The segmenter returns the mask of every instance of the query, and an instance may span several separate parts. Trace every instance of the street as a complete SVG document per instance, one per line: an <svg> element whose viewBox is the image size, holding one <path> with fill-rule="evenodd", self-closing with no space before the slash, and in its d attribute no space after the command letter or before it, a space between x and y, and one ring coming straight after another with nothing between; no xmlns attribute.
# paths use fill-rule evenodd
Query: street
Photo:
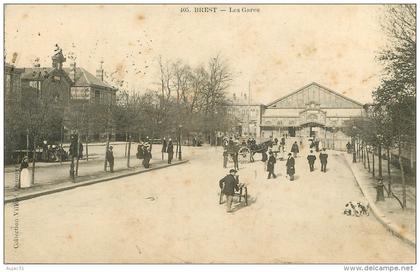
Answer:
<svg viewBox="0 0 420 272"><path fill-rule="evenodd" d="M233 214L226 213L226 206L218 204L219 192L218 182L230 169L222 169L222 149L206 146L201 148L183 147L183 158L190 160L187 164L163 169L23 201L15 208L12 203L5 206L5 263L241 263L415 263L415 249L392 235L373 216L355 217L343 215L344 205L349 201L364 200L343 157L337 153L330 152L326 173L320 172L319 158L315 163L315 172L310 173L305 153L296 159L296 175L293 183L285 178L285 161L277 161L276 168L277 179L268 179L259 153L255 157L257 162L240 165L239 178L248 185L249 206L237 205ZM18 225L19 248L13 248L15 235L12 226Z"/></svg>

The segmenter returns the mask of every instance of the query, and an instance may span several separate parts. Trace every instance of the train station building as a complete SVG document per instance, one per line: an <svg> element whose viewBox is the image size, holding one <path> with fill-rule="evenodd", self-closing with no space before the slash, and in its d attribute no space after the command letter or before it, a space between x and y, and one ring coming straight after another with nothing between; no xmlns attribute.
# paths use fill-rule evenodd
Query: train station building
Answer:
<svg viewBox="0 0 420 272"><path fill-rule="evenodd" d="M242 109L239 103L233 106L239 114L240 126L256 123L255 128L257 137L263 140L271 138L281 138L282 136L303 138L316 137L328 148L343 149L350 138L343 133L343 127L346 126L345 121L355 117L360 117L364 115L365 111L362 104L317 83L313 82L287 95L277 99L267 105L257 105L260 110L256 116L259 120L248 122L244 119L250 119L246 112L256 106L243 104ZM242 128L242 132L250 131L250 129ZM246 133L241 133L241 136L247 137Z"/></svg>

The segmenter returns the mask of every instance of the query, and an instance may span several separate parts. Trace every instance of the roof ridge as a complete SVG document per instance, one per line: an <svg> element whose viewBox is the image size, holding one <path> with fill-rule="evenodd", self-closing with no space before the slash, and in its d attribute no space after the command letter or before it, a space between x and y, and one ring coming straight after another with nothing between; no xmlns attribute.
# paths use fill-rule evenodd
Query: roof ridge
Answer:
<svg viewBox="0 0 420 272"><path fill-rule="evenodd" d="M301 91L306 88L312 85L316 85L321 88L325 89L325 90L341 97L352 102L357 104L361 106L363 106L363 104L345 96L322 85L316 82L312 82L308 84L307 84L304 86L295 91L292 92L284 96L279 98L272 102L267 104L267 107L269 107L278 102Z"/></svg>

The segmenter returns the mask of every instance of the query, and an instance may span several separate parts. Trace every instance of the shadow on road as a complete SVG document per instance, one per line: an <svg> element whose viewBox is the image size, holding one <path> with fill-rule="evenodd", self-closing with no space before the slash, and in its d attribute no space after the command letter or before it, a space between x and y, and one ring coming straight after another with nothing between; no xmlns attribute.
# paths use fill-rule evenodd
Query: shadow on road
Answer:
<svg viewBox="0 0 420 272"><path fill-rule="evenodd" d="M247 207L251 206L253 204L257 201L257 197L252 197L252 196L248 194L248 202L246 206L245 201L242 197L242 201L240 203L239 201L239 197L237 196L235 196L234 201L234 203L232 211L235 212Z"/></svg>

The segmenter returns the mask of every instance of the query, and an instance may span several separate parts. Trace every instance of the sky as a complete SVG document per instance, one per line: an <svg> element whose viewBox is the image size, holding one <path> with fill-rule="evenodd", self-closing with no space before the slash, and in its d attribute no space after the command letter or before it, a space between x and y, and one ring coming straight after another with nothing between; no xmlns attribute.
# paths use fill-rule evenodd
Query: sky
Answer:
<svg viewBox="0 0 420 272"><path fill-rule="evenodd" d="M5 5L5 43L6 61L20 67L31 67L37 57L42 67L50 67L55 44L61 47L65 56L76 55L76 63L93 74L103 60L103 70L117 78L123 80L129 90L143 92L148 89L158 90L159 72L158 62L160 57L165 61L180 60L193 67L207 64L209 59L218 55L225 60L230 69L233 78L228 93L247 93L250 85L252 103L269 103L312 82L316 82L362 103L372 102L372 93L378 85L383 73L381 64L374 59L387 42L380 23L383 18L383 6L378 5L183 5ZM194 12L194 7L217 7L217 12ZM242 10L242 8L254 9L254 12L229 12L229 8ZM181 8L188 8L191 12L181 12ZM71 65L68 57L64 67Z"/></svg>

